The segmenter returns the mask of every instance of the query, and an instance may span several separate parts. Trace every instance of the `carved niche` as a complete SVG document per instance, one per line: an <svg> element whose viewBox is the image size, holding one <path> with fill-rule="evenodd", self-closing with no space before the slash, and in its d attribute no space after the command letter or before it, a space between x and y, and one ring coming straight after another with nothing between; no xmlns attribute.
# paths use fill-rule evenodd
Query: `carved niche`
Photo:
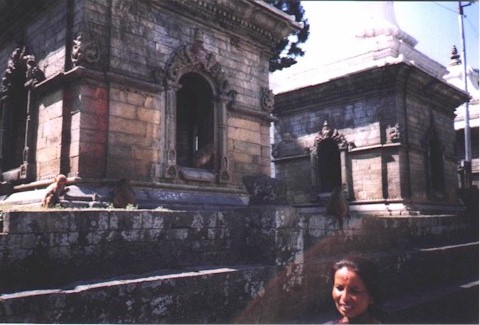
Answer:
<svg viewBox="0 0 480 325"><path fill-rule="evenodd" d="M29 178L30 173L29 162L33 160L30 149L33 145L32 141L34 132L36 127L31 119L34 100L32 92L36 84L46 79L45 76L38 66L34 56L28 53L27 47L18 47L12 53L9 58L0 89L0 102L2 111L0 115L0 129L2 136L0 140L1 154L1 164L0 168L3 172L4 179L13 181Z"/></svg>
<svg viewBox="0 0 480 325"><path fill-rule="evenodd" d="M227 110L235 100L236 92L232 89L221 64L216 60L215 55L205 49L203 40L204 36L202 32L198 29L194 33L192 44L183 45L173 52L164 69L157 76L163 75L166 89L166 118L167 124L165 133L168 156L165 166L165 172L164 174L166 178L176 178L181 174L177 171L182 167L177 165L176 123L177 117L177 91L181 88L180 79L185 75L189 73L196 73L202 76L211 85L214 98L213 111L216 116L214 124L214 140L216 156L214 170L218 182L223 183L228 183L231 178L229 170L229 159L227 153L227 129L226 124L227 114Z"/></svg>
<svg viewBox="0 0 480 325"><path fill-rule="evenodd" d="M347 140L344 135L340 133L337 129L330 127L326 120L322 128L315 137L313 146L305 148L305 153L310 156L311 168L312 190L312 200L315 201L319 198L316 196L320 193L331 192L337 186L343 186L348 189L349 187L347 183L349 170L348 171L346 160L347 160L346 153L356 147L354 143Z"/></svg>

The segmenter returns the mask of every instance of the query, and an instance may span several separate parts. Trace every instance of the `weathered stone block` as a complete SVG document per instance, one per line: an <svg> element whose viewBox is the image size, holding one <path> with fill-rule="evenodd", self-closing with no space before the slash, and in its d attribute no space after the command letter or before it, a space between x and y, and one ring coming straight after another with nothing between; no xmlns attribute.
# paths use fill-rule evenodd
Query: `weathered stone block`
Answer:
<svg viewBox="0 0 480 325"><path fill-rule="evenodd" d="M245 176L242 179L247 189L250 194L250 204L254 205L257 204L287 204L286 197L286 184L282 181L269 177L265 175L251 175Z"/></svg>

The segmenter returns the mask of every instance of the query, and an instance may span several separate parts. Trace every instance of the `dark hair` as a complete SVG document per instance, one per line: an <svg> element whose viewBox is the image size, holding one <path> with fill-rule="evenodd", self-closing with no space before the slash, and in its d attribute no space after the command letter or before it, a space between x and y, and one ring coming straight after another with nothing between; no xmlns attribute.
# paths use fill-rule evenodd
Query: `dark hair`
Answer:
<svg viewBox="0 0 480 325"><path fill-rule="evenodd" d="M379 271L376 265L372 262L363 258L354 256L356 257L349 257L341 259L334 264L331 270L331 277L332 284L336 273L340 268L346 267L356 273L361 278L373 300L373 304L368 309L370 315L381 321L384 321L384 314L381 308L383 301L383 295L381 291L381 280Z"/></svg>

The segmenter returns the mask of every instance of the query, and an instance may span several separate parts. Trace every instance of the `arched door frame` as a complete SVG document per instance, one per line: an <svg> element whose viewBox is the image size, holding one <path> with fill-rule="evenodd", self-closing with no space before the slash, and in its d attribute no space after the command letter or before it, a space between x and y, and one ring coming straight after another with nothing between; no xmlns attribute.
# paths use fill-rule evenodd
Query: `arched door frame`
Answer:
<svg viewBox="0 0 480 325"><path fill-rule="evenodd" d="M2 140L2 156L11 154L12 146L19 146L15 149L21 149L22 153L17 162L10 162L6 165L3 160L0 169L2 171L4 180L13 181L31 181L35 179L35 170L36 172L35 159L36 155L35 148L35 134L37 130L37 122L34 117L37 112L35 105L34 89L37 84L45 79L45 75L38 67L34 56L28 53L27 47L18 47L12 53L9 58L6 71L2 80L0 91L0 107L3 111L2 118L1 132ZM13 122L24 123L21 130L25 133L20 136L20 141L24 143L22 147L18 144L13 144L12 133L14 128L19 126L13 126ZM15 119L10 110L19 110L26 115L23 120L19 119ZM24 92L19 96L25 96L25 98L16 98L13 94L17 91Z"/></svg>
<svg viewBox="0 0 480 325"><path fill-rule="evenodd" d="M318 153L319 144L329 139L335 142L338 146L340 157L340 164L341 184L346 195L350 199L351 187L350 181L351 177L351 170L348 165L347 154L351 149L355 147L353 143L346 140L345 136L336 129L330 127L327 120L325 121L322 130L316 135L313 146L307 149L310 155L311 169L312 195L312 200L316 201L321 193L322 185L320 180L319 161Z"/></svg>
<svg viewBox="0 0 480 325"><path fill-rule="evenodd" d="M211 87L214 100L213 104L214 116L214 144L216 152L215 171L217 175L217 182L222 183L226 183L230 182L231 178L229 170L229 160L227 150L227 108L229 103L234 100L235 92L230 87L222 66L216 61L215 56L204 48L203 43L203 34L198 30L196 30L193 44L179 47L172 55L168 61L165 69L166 105L165 150L166 154L164 158L164 177L168 179L177 179L179 175L179 167L177 163L176 140L176 120L177 108L176 95L181 86L180 82L180 78L188 73L196 73L200 75L208 82Z"/></svg>

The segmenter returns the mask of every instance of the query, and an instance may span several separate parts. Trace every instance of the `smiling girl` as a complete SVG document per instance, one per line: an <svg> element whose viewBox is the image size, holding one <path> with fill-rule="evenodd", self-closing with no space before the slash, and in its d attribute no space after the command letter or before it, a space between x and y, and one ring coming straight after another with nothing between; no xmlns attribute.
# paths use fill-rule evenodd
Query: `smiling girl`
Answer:
<svg viewBox="0 0 480 325"><path fill-rule="evenodd" d="M342 318L333 323L342 324L378 324L384 319L379 308L381 297L379 287L379 274L375 266L368 261L358 258L348 258L341 260L334 264L332 271L333 288L332 289L332 297L337 309Z"/></svg>

